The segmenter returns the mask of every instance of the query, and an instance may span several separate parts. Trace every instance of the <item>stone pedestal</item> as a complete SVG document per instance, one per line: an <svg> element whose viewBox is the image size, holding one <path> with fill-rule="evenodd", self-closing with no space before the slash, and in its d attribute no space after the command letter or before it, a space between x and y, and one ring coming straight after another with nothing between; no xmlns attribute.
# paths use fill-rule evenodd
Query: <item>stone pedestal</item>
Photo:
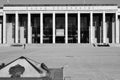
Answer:
<svg viewBox="0 0 120 80"><path fill-rule="evenodd" d="M12 30L13 24L12 23L8 23L6 24L7 30L7 43L9 44L13 44L14 43L14 39L12 37L13 31Z"/></svg>
<svg viewBox="0 0 120 80"><path fill-rule="evenodd" d="M24 32L24 27L20 27L20 43L24 44L25 43Z"/></svg>
<svg viewBox="0 0 120 80"><path fill-rule="evenodd" d="M103 41L102 30L102 26L100 26L100 43L104 42Z"/></svg>
<svg viewBox="0 0 120 80"><path fill-rule="evenodd" d="M112 22L112 43L115 43L115 22Z"/></svg>
<svg viewBox="0 0 120 80"><path fill-rule="evenodd" d="M94 38L94 43L97 43L97 38Z"/></svg>
<svg viewBox="0 0 120 80"><path fill-rule="evenodd" d="M95 26L91 27L93 28L92 31L93 29L92 33L93 39L93 43L97 43L95 41Z"/></svg>
<svg viewBox="0 0 120 80"><path fill-rule="evenodd" d="M106 41L106 43L109 43L109 38L107 38Z"/></svg>
<svg viewBox="0 0 120 80"><path fill-rule="evenodd" d="M103 43L106 43L107 33L107 25L106 27L107 23L105 22L104 21L103 32Z"/></svg>
<svg viewBox="0 0 120 80"><path fill-rule="evenodd" d="M108 26L109 28L108 22L105 23L106 27L106 40L105 38L106 41L104 42L109 43L109 39L107 34L109 34L108 31Z"/></svg>

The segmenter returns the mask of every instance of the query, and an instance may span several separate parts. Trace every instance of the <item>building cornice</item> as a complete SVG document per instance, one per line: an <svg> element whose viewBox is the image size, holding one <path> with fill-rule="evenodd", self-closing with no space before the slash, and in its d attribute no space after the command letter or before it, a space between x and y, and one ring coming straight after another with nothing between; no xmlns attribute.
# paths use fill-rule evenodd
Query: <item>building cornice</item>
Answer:
<svg viewBox="0 0 120 80"><path fill-rule="evenodd" d="M117 4L4 4L4 6L117 6Z"/></svg>

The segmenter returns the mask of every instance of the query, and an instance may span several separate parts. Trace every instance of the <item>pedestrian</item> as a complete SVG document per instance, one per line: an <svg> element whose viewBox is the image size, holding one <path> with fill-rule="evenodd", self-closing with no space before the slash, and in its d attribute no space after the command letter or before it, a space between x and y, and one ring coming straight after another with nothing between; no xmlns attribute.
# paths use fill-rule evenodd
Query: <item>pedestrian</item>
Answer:
<svg viewBox="0 0 120 80"><path fill-rule="evenodd" d="M24 46L23 44L25 50L26 46L24 43Z"/></svg>

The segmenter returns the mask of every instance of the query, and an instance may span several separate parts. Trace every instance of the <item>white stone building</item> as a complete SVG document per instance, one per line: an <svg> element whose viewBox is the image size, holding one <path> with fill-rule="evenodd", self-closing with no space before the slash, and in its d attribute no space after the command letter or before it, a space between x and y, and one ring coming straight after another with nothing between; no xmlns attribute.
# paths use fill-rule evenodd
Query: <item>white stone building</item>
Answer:
<svg viewBox="0 0 120 80"><path fill-rule="evenodd" d="M33 44L58 43L67 43L65 44L74 43L79 43L102 43L119 44L120 42L120 10L117 4L25 4L5 4L4 6L0 8L0 44L9 44L20 43Z"/></svg>

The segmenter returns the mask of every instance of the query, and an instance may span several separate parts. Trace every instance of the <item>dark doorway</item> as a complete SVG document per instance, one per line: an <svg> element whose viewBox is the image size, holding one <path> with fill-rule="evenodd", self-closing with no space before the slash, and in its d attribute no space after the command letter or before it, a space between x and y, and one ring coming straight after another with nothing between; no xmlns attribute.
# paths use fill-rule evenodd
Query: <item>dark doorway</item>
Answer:
<svg viewBox="0 0 120 80"><path fill-rule="evenodd" d="M85 13L80 15L81 19L80 22L81 20L81 30L80 28L81 32L81 36L80 34L81 38L81 43L89 43L89 34L90 20L90 14Z"/></svg>
<svg viewBox="0 0 120 80"><path fill-rule="evenodd" d="M31 14L31 19L32 33L32 43L40 43L40 14Z"/></svg>
<svg viewBox="0 0 120 80"><path fill-rule="evenodd" d="M56 20L55 24L56 28L56 43L65 43L65 14L56 14L55 20L56 18L55 22Z"/></svg>
<svg viewBox="0 0 120 80"><path fill-rule="evenodd" d="M76 27L78 27L77 23L78 25L78 19L77 21L78 17L77 19L77 14L68 14L68 43L77 43L78 41L77 36L78 38L77 34L78 28Z"/></svg>
<svg viewBox="0 0 120 80"><path fill-rule="evenodd" d="M52 19L53 15L51 14L43 14L43 43L52 43L53 41L53 17Z"/></svg>
<svg viewBox="0 0 120 80"><path fill-rule="evenodd" d="M97 39L96 42L98 43L102 43L103 41L103 17L102 16L104 15L96 13L94 14L93 15L93 25L95 32L95 38Z"/></svg>

